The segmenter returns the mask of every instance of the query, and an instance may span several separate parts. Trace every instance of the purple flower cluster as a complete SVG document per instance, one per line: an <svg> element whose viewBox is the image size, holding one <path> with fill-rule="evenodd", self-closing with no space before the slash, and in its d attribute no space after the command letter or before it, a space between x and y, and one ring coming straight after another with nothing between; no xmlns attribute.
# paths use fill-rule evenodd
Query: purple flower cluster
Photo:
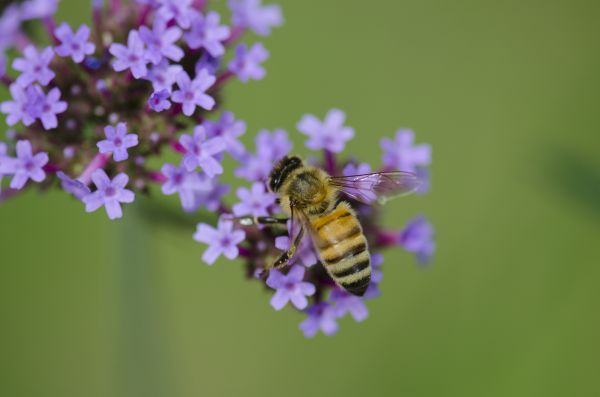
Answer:
<svg viewBox="0 0 600 397"><path fill-rule="evenodd" d="M427 263L435 252L433 225L421 215L409 221L404 229L386 230L379 224L381 208L359 202L351 196L344 197L355 209L370 245L372 271L371 282L363 298L340 290L326 272L309 237L303 239L286 267L263 272L282 252L288 250L299 225L249 225L234 218L280 217L278 197L267 189L266 182L274 164L293 150L290 134L305 135L305 148L323 155L306 157L331 174L352 175L395 170L413 172L425 181L418 193L427 193L431 152L428 144L416 144L413 131L399 129L394 140L382 139L382 164L377 166L342 157L346 145L356 134L347 124L345 112L332 108L324 117L305 114L290 133L282 129L261 130L253 136L254 150L247 149L241 139L248 129L245 122L223 108L222 87L234 78L244 83L265 78L269 53L262 43L240 43L245 31L265 36L284 22L281 11L277 5L265 5L259 0L228 0L231 24L215 11L206 10L206 1L182 0L93 1L93 26L81 25L76 27L54 21L58 0L29 0L6 7L0 18L0 81L8 88L11 98L0 104L0 112L6 115L6 124L15 128L0 145L0 202L28 188L60 188L77 199L88 213L104 208L109 220L123 217L123 204L131 204L137 196L154 190L178 197L184 212L204 211L219 215L217 225L199 223L193 238L206 247L201 259L210 266L221 257L231 260L239 257L244 261L248 278L259 281L272 293L271 304L276 311L291 306L306 316L299 327L308 338L321 331L329 336L337 331L339 318L349 315L356 321L363 321L369 316L365 301L381 295L383 248L398 246L415 255L419 263ZM42 23L53 45L40 46L23 23ZM242 183L235 189L220 180L229 172ZM162 156L167 151L174 151L171 164L148 160ZM8 49L18 54L6 69L6 56ZM226 169L229 161L236 163L234 169Z"/></svg>

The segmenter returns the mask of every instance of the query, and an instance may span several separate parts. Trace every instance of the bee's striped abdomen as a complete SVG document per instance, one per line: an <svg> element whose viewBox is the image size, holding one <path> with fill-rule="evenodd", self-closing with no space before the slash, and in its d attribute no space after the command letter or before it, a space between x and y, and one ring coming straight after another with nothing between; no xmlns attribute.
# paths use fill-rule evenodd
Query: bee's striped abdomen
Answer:
<svg viewBox="0 0 600 397"><path fill-rule="evenodd" d="M310 219L314 234L313 238L321 260L326 269L336 283L352 294L362 296L369 285L371 272L370 259L367 242L359 222L354 213L346 203L342 202L338 204L334 210L325 215Z"/></svg>

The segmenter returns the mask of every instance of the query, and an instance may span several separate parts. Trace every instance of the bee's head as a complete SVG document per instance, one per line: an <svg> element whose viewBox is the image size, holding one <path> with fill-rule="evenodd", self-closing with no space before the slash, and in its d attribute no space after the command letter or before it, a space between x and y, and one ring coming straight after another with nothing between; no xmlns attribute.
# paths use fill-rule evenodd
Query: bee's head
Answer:
<svg viewBox="0 0 600 397"><path fill-rule="evenodd" d="M278 191L292 171L302 166L302 161L299 157L293 156L290 157L286 156L277 163L272 170L269 179L269 187L272 192L276 193Z"/></svg>

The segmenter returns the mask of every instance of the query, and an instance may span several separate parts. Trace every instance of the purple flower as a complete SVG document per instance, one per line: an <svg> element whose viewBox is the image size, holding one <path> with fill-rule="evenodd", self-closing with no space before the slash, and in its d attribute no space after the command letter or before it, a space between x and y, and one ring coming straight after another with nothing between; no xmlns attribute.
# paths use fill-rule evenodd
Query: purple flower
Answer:
<svg viewBox="0 0 600 397"><path fill-rule="evenodd" d="M191 31L185 34L185 38L190 48L195 49L204 48L212 57L218 57L224 54L225 49L222 43L224 41L229 37L230 31L228 27L220 24L220 17L218 13L211 11L204 16L200 13L193 21Z"/></svg>
<svg viewBox="0 0 600 397"><path fill-rule="evenodd" d="M269 276L266 281L267 285L272 288L277 290L273 296L270 302L272 306L275 310L281 310L290 300L297 309L304 310L308 304L306 296L310 296L314 294L316 289L313 284L303 281L305 272L305 268L300 266L293 266L290 270L287 275L283 275L280 271L273 269L270 271Z"/></svg>
<svg viewBox="0 0 600 397"><path fill-rule="evenodd" d="M218 71L220 67L221 59L220 57L215 57L211 56L208 52L204 52L198 61L195 66L195 70L196 74L202 69L206 69L210 74L215 75Z"/></svg>
<svg viewBox="0 0 600 397"><path fill-rule="evenodd" d="M95 45L89 41L90 31L89 27L85 25L81 25L78 29L76 33L74 33L69 25L63 22L55 31L55 35L61 42L61 44L55 48L57 54L62 57L70 56L75 63L81 63L84 59L86 55L92 55L95 51Z"/></svg>
<svg viewBox="0 0 600 397"><path fill-rule="evenodd" d="M371 173L371 166L367 163L360 163L357 165L353 163L348 163L344 168L342 172L344 176L362 175Z"/></svg>
<svg viewBox="0 0 600 397"><path fill-rule="evenodd" d="M314 115L305 115L297 125L299 131L309 136L306 146L310 149L315 150L324 149L336 153L341 152L344 148L345 142L351 139L354 135L354 131L352 128L343 126L345 119L345 113L337 109L331 109L323 122L319 121Z"/></svg>
<svg viewBox="0 0 600 397"><path fill-rule="evenodd" d="M429 262L435 251L435 243L433 239L434 231L432 224L427 221L423 216L418 216L410 221L399 236L399 243L408 251L416 254L417 260L422 264L426 264Z"/></svg>
<svg viewBox="0 0 600 397"><path fill-rule="evenodd" d="M97 169L91 176L92 180L97 187L96 191L83 197L83 202L85 203L87 212L92 212L104 206L109 219L117 219L122 217L122 211L120 203L133 203L135 196L133 192L125 188L128 182L129 178L125 173L121 173L111 180L107 175L103 169Z"/></svg>
<svg viewBox="0 0 600 397"><path fill-rule="evenodd" d="M161 173L166 177L166 181L162 184L162 192L166 195L170 195L178 193L180 198L181 204L185 211L194 211L197 207L197 197L199 194L206 193L213 187L210 181L201 177L198 173L188 171L184 166L177 167L171 164L164 164L161 169Z"/></svg>
<svg viewBox="0 0 600 397"><path fill-rule="evenodd" d="M196 167L200 167L210 178L223 173L223 167L214 156L225 150L225 142L221 137L208 138L205 130L203 126L197 126L194 130L193 136L185 134L180 137L180 142L186 151L183 162L188 171L193 171Z"/></svg>
<svg viewBox="0 0 600 397"><path fill-rule="evenodd" d="M259 35L264 36L269 35L272 27L277 27L283 25L283 19L280 7L276 5L261 6L261 0L229 0L229 5L233 14L232 18L234 25L241 27L245 27L249 28Z"/></svg>
<svg viewBox="0 0 600 397"><path fill-rule="evenodd" d="M118 123L116 127L110 126L106 126L104 130L107 139L97 143L100 153L106 154L107 153L113 153L113 158L116 162L127 160L129 156L127 149L138 145L138 136L135 134L128 134L126 123Z"/></svg>
<svg viewBox="0 0 600 397"><path fill-rule="evenodd" d="M235 58L229 63L229 70L236 74L241 82L248 82L250 79L259 80L263 79L266 73L265 69L261 65L269 56L268 52L261 43L255 43L249 50L245 44L241 44L236 47L235 52Z"/></svg>
<svg viewBox="0 0 600 397"><path fill-rule="evenodd" d="M238 188L237 193L240 202L233 206L233 212L236 216L251 215L256 217L263 216L267 216L269 213L268 209L275 204L276 195L267 191L265 187L264 183L257 182L252 185L251 190L243 187Z"/></svg>
<svg viewBox="0 0 600 397"><path fill-rule="evenodd" d="M221 206L221 198L229 192L229 186L225 184L220 184L216 178L212 179L205 177L206 181L211 183L212 185L211 189L207 192L196 195L196 205L198 206L202 205L208 210L212 212L218 211Z"/></svg>
<svg viewBox="0 0 600 397"><path fill-rule="evenodd" d="M160 7L157 12L157 16L161 19L163 19L168 22L174 19L182 29L186 29L190 28L191 20L196 17L198 13L193 10L192 5L193 0L157 0Z"/></svg>
<svg viewBox="0 0 600 397"><path fill-rule="evenodd" d="M336 317L340 318L349 313L351 314L355 321L360 322L365 320L368 316L368 311L364 301L360 298L339 289L334 289L331 294L331 299L334 303L335 301L334 310Z"/></svg>
<svg viewBox="0 0 600 397"><path fill-rule="evenodd" d="M114 43L110 46L109 51L116 58L113 62L113 67L115 71L119 72L130 69L135 79L137 79L145 77L147 73L147 62L144 44L136 30L133 30L129 32L127 46L118 43Z"/></svg>
<svg viewBox="0 0 600 397"><path fill-rule="evenodd" d="M295 254L291 260L294 263L300 263L306 267L310 267L319 262L319 260L314 250L313 244L310 238L303 238L300 243ZM296 229L293 234L291 227L291 222L288 222L288 236L279 236L275 238L275 247L280 250L287 251L290 247L290 236L298 231Z"/></svg>
<svg viewBox="0 0 600 397"><path fill-rule="evenodd" d="M71 178L64 173L59 171L56 175L60 179L61 183L61 187L67 192L71 194L78 199L81 200L88 195L92 193L89 187L79 180Z"/></svg>
<svg viewBox="0 0 600 397"><path fill-rule="evenodd" d="M236 120L234 114L231 112L224 112L218 121L216 122L208 120L203 123L208 137L220 137L224 140L227 152L231 154L235 158L240 158L245 152L244 145L237 139L246 132L246 125L244 121L240 120Z"/></svg>
<svg viewBox="0 0 600 397"><path fill-rule="evenodd" d="M159 91L166 90L171 92L173 84L175 83L178 74L183 71L183 67L179 65L170 65L165 59L157 65L154 65L150 70L145 78L146 79L152 82L153 87L154 91Z"/></svg>
<svg viewBox="0 0 600 397"><path fill-rule="evenodd" d="M392 169L409 172L415 172L417 167L428 166L431 162L431 147L427 144L414 145L414 131L407 129L401 129L396 132L395 141L385 138L381 140L381 146L383 150L383 162L385 167Z"/></svg>
<svg viewBox="0 0 600 397"><path fill-rule="evenodd" d="M29 141L25 140L17 141L16 148L17 157L15 159L11 159L11 164L7 167L11 169L14 175L9 186L13 189L19 190L23 188L29 179L30 179L36 182L41 182L46 179L46 174L43 168L49 161L48 154L44 152L41 152L34 155L32 152L32 147Z"/></svg>
<svg viewBox="0 0 600 397"><path fill-rule="evenodd" d="M333 335L338 331L339 327L336 320L337 318L334 307L326 302L320 302L308 308L306 311L308 318L301 323L299 327L303 332L306 337L313 337L320 330L327 335Z"/></svg>
<svg viewBox="0 0 600 397"><path fill-rule="evenodd" d="M44 129L48 130L56 128L58 124L57 114L65 112L67 108L67 103L63 101L60 101L61 93L57 87L51 89L46 96L42 89L37 85L33 86L33 88L36 93L36 99L30 113L41 120Z"/></svg>
<svg viewBox="0 0 600 397"><path fill-rule="evenodd" d="M32 113L33 105L36 100L37 95L33 85L26 88L22 87L20 84L14 83L9 88L13 100L0 103L0 111L3 113L8 114L6 121L9 126L13 126L21 120L25 126L31 126L35 121L36 115Z"/></svg>
<svg viewBox="0 0 600 397"><path fill-rule="evenodd" d="M191 116L194 112L197 106L211 111L215 104L215 100L204 92L215 83L216 79L213 75L209 74L207 70L203 69L197 74L195 79L191 80L188 74L184 71L180 72L176 78L177 84L179 89L173 92L172 97L172 101L176 103L181 103L183 108L183 113L187 116Z"/></svg>
<svg viewBox="0 0 600 397"><path fill-rule="evenodd" d="M23 86L27 86L37 81L44 86L48 84L55 76L55 73L48 67L54 56L54 52L52 47L46 47L40 54L33 45L29 45L23 52L25 58L18 58L14 60L12 65L15 70L22 72L16 81Z"/></svg>
<svg viewBox="0 0 600 397"><path fill-rule="evenodd" d="M239 252L237 245L245 239L245 232L241 230L234 230L234 225L233 221L221 218L216 229L209 225L204 223L198 224L196 233L194 235L194 240L209 245L208 249L203 253L202 260L209 265L212 265L221 254L230 260L234 259L238 256Z"/></svg>
<svg viewBox="0 0 600 397"><path fill-rule="evenodd" d="M175 44L181 38L182 34L181 29L175 26L167 28L167 22L163 19L156 19L152 30L145 26L141 26L139 32L140 37L147 46L146 55L147 59L151 61L155 65L160 63L163 58L163 56L176 62L178 62L184 57L184 51Z"/></svg>
<svg viewBox="0 0 600 397"><path fill-rule="evenodd" d="M12 47L18 42L18 38L22 36L21 26L22 20L22 12L18 4L12 3L14 4L9 4L4 8L3 12L0 16L0 48L4 49Z"/></svg>
<svg viewBox="0 0 600 397"><path fill-rule="evenodd" d="M164 88L163 90L155 92L152 94L148 101L148 104L151 109L157 112L160 112L168 109L171 107L171 103L168 99L170 98L170 92Z"/></svg>
<svg viewBox="0 0 600 397"><path fill-rule="evenodd" d="M266 130L261 130L257 135L255 139L256 155L246 153L240 160L241 166L235 172L235 176L251 181L265 181L269 175L274 163L289 153L293 146L288 137L287 132L281 129L277 129L271 133Z"/></svg>
<svg viewBox="0 0 600 397"><path fill-rule="evenodd" d="M36 19L42 19L51 16L55 14L57 9L59 0L29 0L24 2L21 6L21 16L23 20Z"/></svg>

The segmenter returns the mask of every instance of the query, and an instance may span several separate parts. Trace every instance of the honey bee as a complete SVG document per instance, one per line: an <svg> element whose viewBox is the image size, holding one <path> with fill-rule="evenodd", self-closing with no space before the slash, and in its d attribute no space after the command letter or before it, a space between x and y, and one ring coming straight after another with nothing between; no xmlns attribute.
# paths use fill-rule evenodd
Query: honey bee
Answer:
<svg viewBox="0 0 600 397"><path fill-rule="evenodd" d="M413 192L419 185L419 179L412 173L397 171L348 176L330 176L320 168L304 164L298 156L283 157L272 169L268 182L268 189L278 195L281 209L292 221L292 234L295 230L294 223L299 222L299 230L295 236L290 236L291 246L273 264L267 267L265 271L274 268L278 269L287 265L292 258L305 233L309 235L321 262L336 284L353 295L363 296L369 285L371 276L371 264L368 243L357 215L349 203L341 198L342 194L356 201L368 204L375 202L383 203L391 198ZM265 217L244 217L238 218L242 224L247 225L255 223L262 224L286 223L288 219Z"/></svg>

